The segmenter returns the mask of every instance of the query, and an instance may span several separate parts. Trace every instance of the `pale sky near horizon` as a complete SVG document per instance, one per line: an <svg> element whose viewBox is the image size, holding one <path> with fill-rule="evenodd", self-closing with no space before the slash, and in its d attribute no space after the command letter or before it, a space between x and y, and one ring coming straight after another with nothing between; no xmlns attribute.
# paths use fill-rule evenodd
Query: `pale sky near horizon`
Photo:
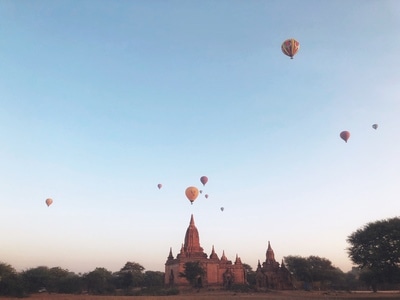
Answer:
<svg viewBox="0 0 400 300"><path fill-rule="evenodd" d="M38 266L59 267L82 273L101 267L117 272L128 260L140 263L147 270L162 271L171 246L174 257L178 254L192 213L200 235L201 246L210 255L213 244L219 257L224 253L233 262L236 254L255 270L259 259L263 263L269 240L279 263L287 255L325 257L346 273L352 266L346 251L348 236L366 223L399 216L400 172L400 59L400 1L283 0L269 1L208 0L204 1L144 0L21 1L1 0L0 9L0 260L20 270ZM299 53L292 60L281 52L281 43L289 37L300 41ZM185 188L193 185L204 191L192 205L184 196ZM339 138L343 129L352 132L348 144ZM203 187L198 179L207 175L210 181ZM49 196L55 202L49 207L44 203Z"/></svg>

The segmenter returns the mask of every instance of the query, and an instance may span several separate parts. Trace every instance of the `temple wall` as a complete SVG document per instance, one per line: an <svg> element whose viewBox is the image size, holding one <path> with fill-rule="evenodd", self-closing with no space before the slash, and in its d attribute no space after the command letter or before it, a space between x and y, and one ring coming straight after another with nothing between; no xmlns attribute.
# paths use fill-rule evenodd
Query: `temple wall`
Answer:
<svg viewBox="0 0 400 300"><path fill-rule="evenodd" d="M207 283L212 285L220 283L219 276L219 271L218 264L216 263L209 262L206 267L207 273Z"/></svg>

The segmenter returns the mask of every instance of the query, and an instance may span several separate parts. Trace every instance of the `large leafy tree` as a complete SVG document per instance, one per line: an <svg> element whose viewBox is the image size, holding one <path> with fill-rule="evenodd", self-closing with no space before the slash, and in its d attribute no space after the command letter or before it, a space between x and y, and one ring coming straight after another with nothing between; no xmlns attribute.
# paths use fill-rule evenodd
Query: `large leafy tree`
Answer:
<svg viewBox="0 0 400 300"><path fill-rule="evenodd" d="M112 294L115 290L115 286L113 282L113 277L111 272L104 268L99 268L99 267L94 270L86 274L84 274L84 279L86 283L87 289L89 293L96 294Z"/></svg>
<svg viewBox="0 0 400 300"><path fill-rule="evenodd" d="M184 265L184 271L179 274L180 277L182 277L186 278L191 285L196 288L198 288L202 287L202 278L205 274L205 271L198 260L194 262L186 262Z"/></svg>
<svg viewBox="0 0 400 300"><path fill-rule="evenodd" d="M350 245L347 249L350 258L362 271L361 277L376 293L378 284L387 282L392 283L400 282L400 217L388 219L368 223L364 226L351 234L347 240Z"/></svg>
<svg viewBox="0 0 400 300"><path fill-rule="evenodd" d="M24 288L23 283L21 277L11 265L3 263L0 262L0 295L4 296L8 296L21 297L24 295Z"/></svg>
<svg viewBox="0 0 400 300"><path fill-rule="evenodd" d="M51 285L50 280L50 271L48 267L44 266L38 266L40 267L31 268L26 270L22 272L22 278L29 293L35 293L39 291L40 289L44 288L48 289Z"/></svg>
<svg viewBox="0 0 400 300"><path fill-rule="evenodd" d="M144 279L144 275L143 271L146 269L143 266L138 263L134 262L127 262L120 270L117 274L119 281L121 287L127 290L132 289L130 288L142 286Z"/></svg>
<svg viewBox="0 0 400 300"><path fill-rule="evenodd" d="M164 284L164 272L156 271L146 271L144 274L143 282L143 286L150 287L162 287Z"/></svg>
<svg viewBox="0 0 400 300"><path fill-rule="evenodd" d="M305 287L307 290L310 284L317 281L320 282L323 288L327 288L339 282L345 274L341 270L333 266L330 260L316 256L310 256L306 258L298 256L288 256L284 258L286 265L288 269L294 276L297 280L306 282Z"/></svg>
<svg viewBox="0 0 400 300"><path fill-rule="evenodd" d="M246 274L246 279L248 284L254 286L256 285L256 272L254 271L253 270L251 266L245 263L243 263L243 266L245 270Z"/></svg>

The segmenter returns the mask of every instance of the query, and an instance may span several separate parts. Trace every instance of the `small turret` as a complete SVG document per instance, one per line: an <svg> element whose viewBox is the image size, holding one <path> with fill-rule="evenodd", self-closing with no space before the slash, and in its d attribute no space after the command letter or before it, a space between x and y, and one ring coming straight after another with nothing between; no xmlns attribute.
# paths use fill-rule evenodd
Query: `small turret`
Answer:
<svg viewBox="0 0 400 300"><path fill-rule="evenodd" d="M169 260L173 260L174 258L172 254L172 247L170 247L170 249L169 254L167 259Z"/></svg>
<svg viewBox="0 0 400 300"><path fill-rule="evenodd" d="M219 259L217 253L216 255L214 248L214 244L212 247L212 251L210 255L210 259Z"/></svg>
<svg viewBox="0 0 400 300"><path fill-rule="evenodd" d="M226 257L223 249L223 255L222 253L221 261L227 261L227 257Z"/></svg>
<svg viewBox="0 0 400 300"><path fill-rule="evenodd" d="M243 264L242 263L240 258L237 253L236 255L235 264L234 262L235 265L239 264Z"/></svg>

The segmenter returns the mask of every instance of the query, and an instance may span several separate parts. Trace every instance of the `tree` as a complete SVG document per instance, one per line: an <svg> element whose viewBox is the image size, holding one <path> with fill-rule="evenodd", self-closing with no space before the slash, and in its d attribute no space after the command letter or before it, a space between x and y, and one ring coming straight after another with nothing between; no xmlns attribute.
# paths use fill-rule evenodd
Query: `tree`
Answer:
<svg viewBox="0 0 400 300"><path fill-rule="evenodd" d="M354 232L348 237L347 241L351 246L347 248L349 256L353 263L357 265L362 271L360 279L364 280L376 293L378 284L383 283L396 283L400 282L400 218L396 217L395 218L387 219L368 223L361 228Z"/></svg>
<svg viewBox="0 0 400 300"><path fill-rule="evenodd" d="M205 274L205 271L198 260L195 262L186 262L184 265L184 272L179 273L179 277L181 277L186 278L191 285L196 288L201 288L202 286L202 278Z"/></svg>
<svg viewBox="0 0 400 300"><path fill-rule="evenodd" d="M298 256L288 256L284 258L286 265L288 269L294 276L298 280L304 282L304 287L306 290L310 289L313 282L320 282L322 288L326 288L332 285L340 282L344 276L344 273L339 269L333 266L330 260L316 256L310 256L306 258Z"/></svg>
<svg viewBox="0 0 400 300"><path fill-rule="evenodd" d="M244 266L246 276L246 280L249 285L254 286L256 285L256 272L251 269L253 268L249 265L245 263L243 263L243 268Z"/></svg>
<svg viewBox="0 0 400 300"><path fill-rule="evenodd" d="M164 272L156 271L146 271L144 274L143 286L150 287L162 287L164 284Z"/></svg>
<svg viewBox="0 0 400 300"><path fill-rule="evenodd" d="M143 266L138 263L134 262L127 262L124 266L117 274L118 280L120 285L122 289L128 290L134 287L138 287L142 286L144 280L144 276L143 272L145 269Z"/></svg>
<svg viewBox="0 0 400 300"><path fill-rule="evenodd" d="M59 267L54 267L49 269L49 277L47 285L47 289L49 292L64 293L69 294L81 292L82 288L82 283L80 277L74 273Z"/></svg>
<svg viewBox="0 0 400 300"><path fill-rule="evenodd" d="M29 293L35 293L39 291L40 289L45 288L47 289L49 285L50 281L50 272L48 267L44 266L40 266L35 268L31 268L22 272L22 278Z"/></svg>
<svg viewBox="0 0 400 300"><path fill-rule="evenodd" d="M97 268L93 271L89 272L89 273L84 275L84 277L89 293L96 294L111 294L115 291L115 287L113 283L113 277L111 272L104 268Z"/></svg>
<svg viewBox="0 0 400 300"><path fill-rule="evenodd" d="M24 296L24 290L23 283L21 277L11 265L3 263L0 263L0 295L5 296L21 297Z"/></svg>

